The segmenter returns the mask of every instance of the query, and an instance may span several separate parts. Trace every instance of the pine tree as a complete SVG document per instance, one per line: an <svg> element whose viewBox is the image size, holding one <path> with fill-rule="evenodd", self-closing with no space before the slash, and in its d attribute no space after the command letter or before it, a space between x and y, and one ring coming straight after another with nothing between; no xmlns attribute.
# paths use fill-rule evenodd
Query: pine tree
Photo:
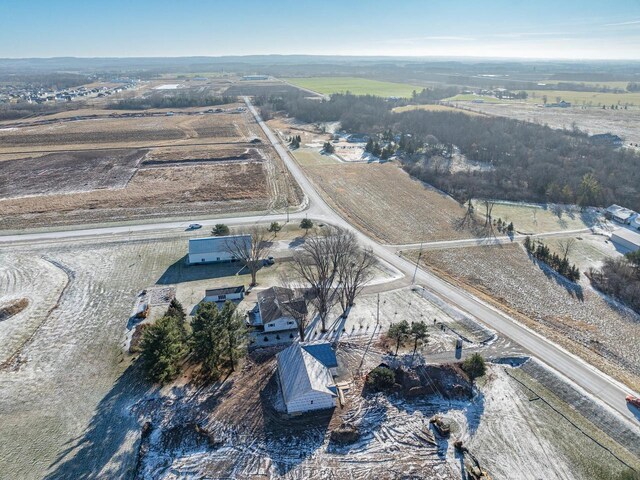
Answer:
<svg viewBox="0 0 640 480"><path fill-rule="evenodd" d="M144 330L140 347L142 364L149 378L155 382L165 383L176 377L180 370L180 363L187 352L186 338L180 320L175 317L164 316L156 321L156 323Z"/></svg>
<svg viewBox="0 0 640 480"><path fill-rule="evenodd" d="M212 376L217 376L221 357L221 353L219 345L219 339L221 334L220 323L220 313L216 304L212 302L204 302L200 304L191 324L192 326L191 345L194 359L202 364L205 370Z"/></svg>

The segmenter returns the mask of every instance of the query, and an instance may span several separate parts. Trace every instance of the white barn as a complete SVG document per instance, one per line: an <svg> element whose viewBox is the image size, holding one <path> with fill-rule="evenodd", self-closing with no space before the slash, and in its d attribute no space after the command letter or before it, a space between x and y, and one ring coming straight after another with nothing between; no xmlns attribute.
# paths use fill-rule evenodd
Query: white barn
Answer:
<svg viewBox="0 0 640 480"><path fill-rule="evenodd" d="M197 264L233 261L238 259L229 252L229 245L239 244L240 245L244 244L248 250L251 245L251 235L246 234L242 235L235 235L219 237L209 237L190 239L189 243L188 264Z"/></svg>
<svg viewBox="0 0 640 480"><path fill-rule="evenodd" d="M620 228L612 233L611 237L611 241L627 250L631 251L635 251L640 250L640 234L626 228Z"/></svg>
<svg viewBox="0 0 640 480"><path fill-rule="evenodd" d="M332 371L337 365L335 353L328 342L310 342L308 343L295 343L277 355L278 375L281 390L288 414L301 413L316 410L329 409L335 407L337 393Z"/></svg>

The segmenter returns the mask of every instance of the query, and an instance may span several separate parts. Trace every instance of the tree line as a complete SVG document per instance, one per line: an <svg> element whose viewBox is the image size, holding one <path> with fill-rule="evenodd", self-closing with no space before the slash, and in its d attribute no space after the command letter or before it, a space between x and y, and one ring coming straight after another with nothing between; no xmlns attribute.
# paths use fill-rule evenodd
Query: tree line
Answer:
<svg viewBox="0 0 640 480"><path fill-rule="evenodd" d="M550 251L549 247L539 240L533 241L528 235L524 240L523 244L528 253L540 261L544 263L561 275L571 281L576 282L580 279L580 273L579 269L568 261L568 254L572 244L566 244L567 248L562 256Z"/></svg>
<svg viewBox="0 0 640 480"><path fill-rule="evenodd" d="M575 203L585 206L603 206L613 203L619 203L636 210L640 209L640 155L628 149L615 149L592 142L587 134L574 128L570 130L554 130L549 127L502 117L472 116L457 112L413 110L394 114L391 109L403 102L398 100L369 96L341 94L331 96L330 100L321 102L309 100L301 96L283 96L261 100L282 111L310 123L339 121L345 131L370 134L373 142L378 142L380 154L383 148L393 149L407 172L416 177L446 191L461 201L474 197L536 202ZM442 161L455 145L468 159L484 163L489 167L483 170L453 171L441 167ZM381 140L386 131L399 140Z"/></svg>
<svg viewBox="0 0 640 480"><path fill-rule="evenodd" d="M213 106L233 103L237 101L237 97L228 96L194 95L178 94L180 95L168 96L153 95L145 98L135 98L119 100L108 105L107 109L136 110L144 110L154 108L177 108L200 107Z"/></svg>

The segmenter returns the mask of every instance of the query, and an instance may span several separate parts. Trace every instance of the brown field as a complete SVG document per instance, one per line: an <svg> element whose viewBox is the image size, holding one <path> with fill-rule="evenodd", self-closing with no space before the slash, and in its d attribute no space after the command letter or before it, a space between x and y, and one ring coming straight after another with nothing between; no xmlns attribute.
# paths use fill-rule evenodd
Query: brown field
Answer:
<svg viewBox="0 0 640 480"><path fill-rule="evenodd" d="M588 281L584 278L580 285L568 282L529 258L520 244L431 251L422 255L422 261L437 273L465 287L487 302L495 305L542 334L582 357L592 364L635 389L640 388L640 353L637 348L637 338L640 319L636 314L607 302L604 298L588 286ZM418 253L414 251L406 255L415 260Z"/></svg>
<svg viewBox="0 0 640 480"><path fill-rule="evenodd" d="M611 132L620 136L624 139L626 144L631 143L640 143L640 131L637 126L640 122L640 111L637 107L626 110L604 110L600 108L589 108L583 109L579 107L563 108L544 108L526 103L488 103L476 104L469 102L457 102L461 107L486 114L507 117L539 124L561 129L571 129L574 123L581 130L594 134Z"/></svg>
<svg viewBox="0 0 640 480"><path fill-rule="evenodd" d="M205 215L273 210L300 203L301 195L299 189L248 112L200 114L193 109L186 109L171 116L145 111L142 117L121 116L116 118L99 114L100 110L77 110L75 117L42 118L30 119L22 126L12 126L0 129L0 164L3 174L0 183L0 229L11 230L34 227L198 214ZM240 104L220 106L231 112ZM255 138L261 139L260 143L250 143Z"/></svg>
<svg viewBox="0 0 640 480"><path fill-rule="evenodd" d="M457 223L464 215L465 209L449 196L412 178L395 164L394 163L347 164L304 166L306 172L328 201L347 219L382 242L394 244L417 243L423 241L452 240L472 237L471 232L457 227Z"/></svg>

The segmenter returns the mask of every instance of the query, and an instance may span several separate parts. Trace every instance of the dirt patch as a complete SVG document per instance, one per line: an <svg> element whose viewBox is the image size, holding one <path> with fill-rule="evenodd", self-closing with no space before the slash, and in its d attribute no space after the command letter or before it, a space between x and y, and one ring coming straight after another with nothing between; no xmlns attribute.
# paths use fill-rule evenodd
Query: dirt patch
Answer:
<svg viewBox="0 0 640 480"><path fill-rule="evenodd" d="M28 298L21 298L12 301L0 306L0 322L8 319L24 310L29 304Z"/></svg>
<svg viewBox="0 0 640 480"><path fill-rule="evenodd" d="M40 157L9 160L0 163L3 173L0 183L0 199L38 195L45 195L80 192L101 189L123 189L136 171L138 163L145 155L146 150L115 150L103 151L98 150L91 152L72 152L48 154Z"/></svg>

